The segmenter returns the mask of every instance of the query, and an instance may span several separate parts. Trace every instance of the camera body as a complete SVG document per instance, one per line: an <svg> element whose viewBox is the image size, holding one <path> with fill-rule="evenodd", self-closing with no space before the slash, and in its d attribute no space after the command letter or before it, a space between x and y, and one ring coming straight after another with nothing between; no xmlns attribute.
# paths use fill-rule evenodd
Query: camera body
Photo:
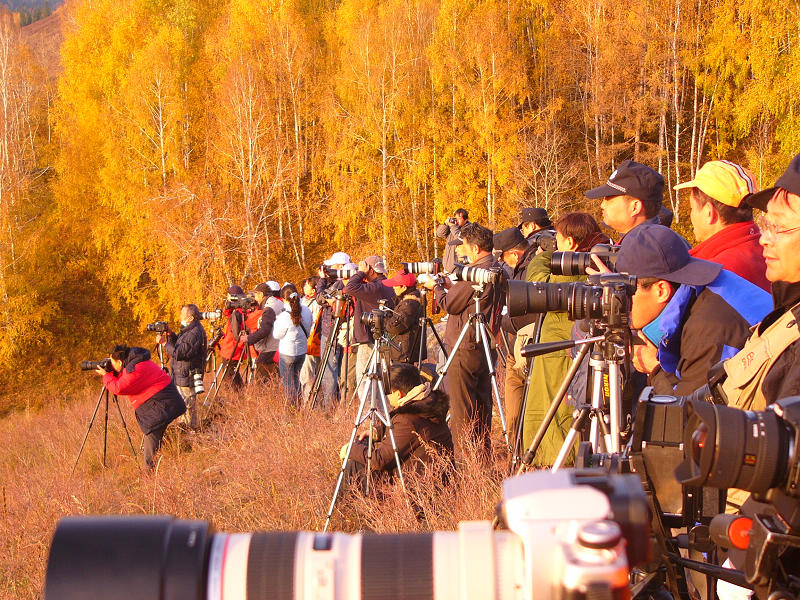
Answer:
<svg viewBox="0 0 800 600"><path fill-rule="evenodd" d="M380 338L385 332L385 323L386 315L392 311L381 306L380 308L362 314L360 318L363 325L371 330L373 338L376 339Z"/></svg>
<svg viewBox="0 0 800 600"><path fill-rule="evenodd" d="M597 470L556 472L531 472L505 481L500 516L509 530L493 531L490 521L461 522L457 531L383 535L300 532L214 534L207 522L177 520L170 517L65 517L58 525L50 548L45 587L45 600L79 597L85 600L114 597L138 600L180 597L241 599L259 597L346 600L362 598L444 598L516 600L576 600L587 597L628 598L628 568L649 559L649 523L645 494L634 475L611 475Z"/></svg>
<svg viewBox="0 0 800 600"><path fill-rule="evenodd" d="M94 371L99 367L103 369L107 372L113 372L113 369L110 358L106 358L99 361L83 361L79 364L82 371Z"/></svg>
<svg viewBox="0 0 800 600"><path fill-rule="evenodd" d="M256 306L257 302L252 294L228 294L226 300L226 308L231 309L250 310Z"/></svg>
<svg viewBox="0 0 800 600"><path fill-rule="evenodd" d="M167 322L161 321L157 321L146 325L146 330L152 332L163 333L169 331L169 327Z"/></svg>
<svg viewBox="0 0 800 600"><path fill-rule="evenodd" d="M549 251L554 252L557 250L557 246L555 232L551 230L542 230L535 233L531 236L531 245L538 249L539 247L544 251Z"/></svg>

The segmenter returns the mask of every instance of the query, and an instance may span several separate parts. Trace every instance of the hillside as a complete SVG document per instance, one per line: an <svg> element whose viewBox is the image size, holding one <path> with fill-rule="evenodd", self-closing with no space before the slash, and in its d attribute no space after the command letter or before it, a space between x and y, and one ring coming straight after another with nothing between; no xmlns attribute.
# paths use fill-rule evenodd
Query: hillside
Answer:
<svg viewBox="0 0 800 600"><path fill-rule="evenodd" d="M63 7L59 7L49 16L24 27L21 30L23 38L33 52L38 62L44 69L50 78L56 78L62 71L60 63L60 50L63 39L62 29L61 25L64 13Z"/></svg>
<svg viewBox="0 0 800 600"><path fill-rule="evenodd" d="M88 374L83 389L52 394L41 413L17 413L0 420L0 598L32 599L41 597L51 537L57 522L64 515L113 514L171 514L182 518L209 520L220 531L322 529L339 469L338 452L351 430L356 405L341 407L330 415L318 411L289 409L277 387L251 387L249 394L226 401L222 414L200 434L181 434L174 425L169 428L162 457L155 474L143 474L132 457L113 403L109 414L108 468L101 468L103 413L99 413L73 477L70 473L100 391L97 378ZM419 521L398 488L384 486L370 499L351 494L338 502L331 529L339 531L373 530L378 532L452 529L463 519L491 519L500 491L502 459L498 458L497 470L485 469L474 459L466 461L448 489L406 476L412 501L424 510L428 521ZM126 399L120 401L135 445L142 438ZM495 447L501 447L496 426Z"/></svg>

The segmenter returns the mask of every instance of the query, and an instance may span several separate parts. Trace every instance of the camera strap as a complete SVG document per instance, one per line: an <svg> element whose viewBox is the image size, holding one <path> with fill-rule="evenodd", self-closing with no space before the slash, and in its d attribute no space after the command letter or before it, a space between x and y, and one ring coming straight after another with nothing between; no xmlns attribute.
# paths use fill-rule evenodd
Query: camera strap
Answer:
<svg viewBox="0 0 800 600"><path fill-rule="evenodd" d="M743 349L723 364L727 377L721 386L728 400L728 405L747 410L764 410L768 402L761 390L761 386L767 374L780 356L789 346L800 339L800 329L793 311L800 303L789 309L762 333L758 334L758 326L754 327L752 335L747 340Z"/></svg>

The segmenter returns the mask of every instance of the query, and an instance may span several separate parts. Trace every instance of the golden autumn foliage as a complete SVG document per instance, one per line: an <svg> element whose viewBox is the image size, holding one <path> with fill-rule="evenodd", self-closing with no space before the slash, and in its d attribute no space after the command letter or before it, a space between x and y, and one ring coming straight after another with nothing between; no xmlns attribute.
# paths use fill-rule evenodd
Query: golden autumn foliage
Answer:
<svg viewBox="0 0 800 600"><path fill-rule="evenodd" d="M143 322L172 317L184 301L212 310L232 282L251 287L264 279L295 280L310 273L333 250L383 254L393 269L400 260L428 259L440 252L433 229L459 205L469 209L472 219L498 229L514 224L519 207L534 203L556 214L589 206L581 192L603 180L620 161L631 157L661 170L667 182L667 197L685 234L687 204L671 188L711 158L741 161L769 185L800 146L796 116L800 107L800 28L796 4L772 0L649 0L631 6L605 0L70 0L60 12L64 39L57 81L51 67L34 60L7 15L0 26L0 311L0 358L5 392L46 366L57 370L103 354L111 343L141 331Z"/></svg>

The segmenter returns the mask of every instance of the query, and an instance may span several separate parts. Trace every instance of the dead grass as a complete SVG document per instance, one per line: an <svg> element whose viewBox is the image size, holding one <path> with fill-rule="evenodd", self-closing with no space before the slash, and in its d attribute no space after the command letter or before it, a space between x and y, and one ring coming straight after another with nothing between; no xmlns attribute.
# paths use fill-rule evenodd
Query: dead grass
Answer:
<svg viewBox="0 0 800 600"><path fill-rule="evenodd" d="M203 432L189 436L171 425L157 470L151 474L141 473L138 460L132 457L113 403L109 412L108 468L102 468L102 408L73 477L70 473L100 390L89 387L75 394L50 392L43 410L14 413L0 421L0 598L41 598L50 540L58 520L65 515L112 514L170 514L180 518L210 520L219 531L322 529L339 470L338 450L349 436L356 406L341 406L330 413L289 409L277 385L253 386L241 397L228 396L219 416ZM452 529L463 519L491 519L499 497L505 456L500 450L488 467L468 448L463 462L449 486L437 485L438 477L407 476L408 498L394 485L382 485L368 498L351 492L338 502L332 521L332 530L389 532ZM126 399L120 401L136 449L142 437ZM497 422L494 447L502 448ZM421 508L426 519L416 518Z"/></svg>

